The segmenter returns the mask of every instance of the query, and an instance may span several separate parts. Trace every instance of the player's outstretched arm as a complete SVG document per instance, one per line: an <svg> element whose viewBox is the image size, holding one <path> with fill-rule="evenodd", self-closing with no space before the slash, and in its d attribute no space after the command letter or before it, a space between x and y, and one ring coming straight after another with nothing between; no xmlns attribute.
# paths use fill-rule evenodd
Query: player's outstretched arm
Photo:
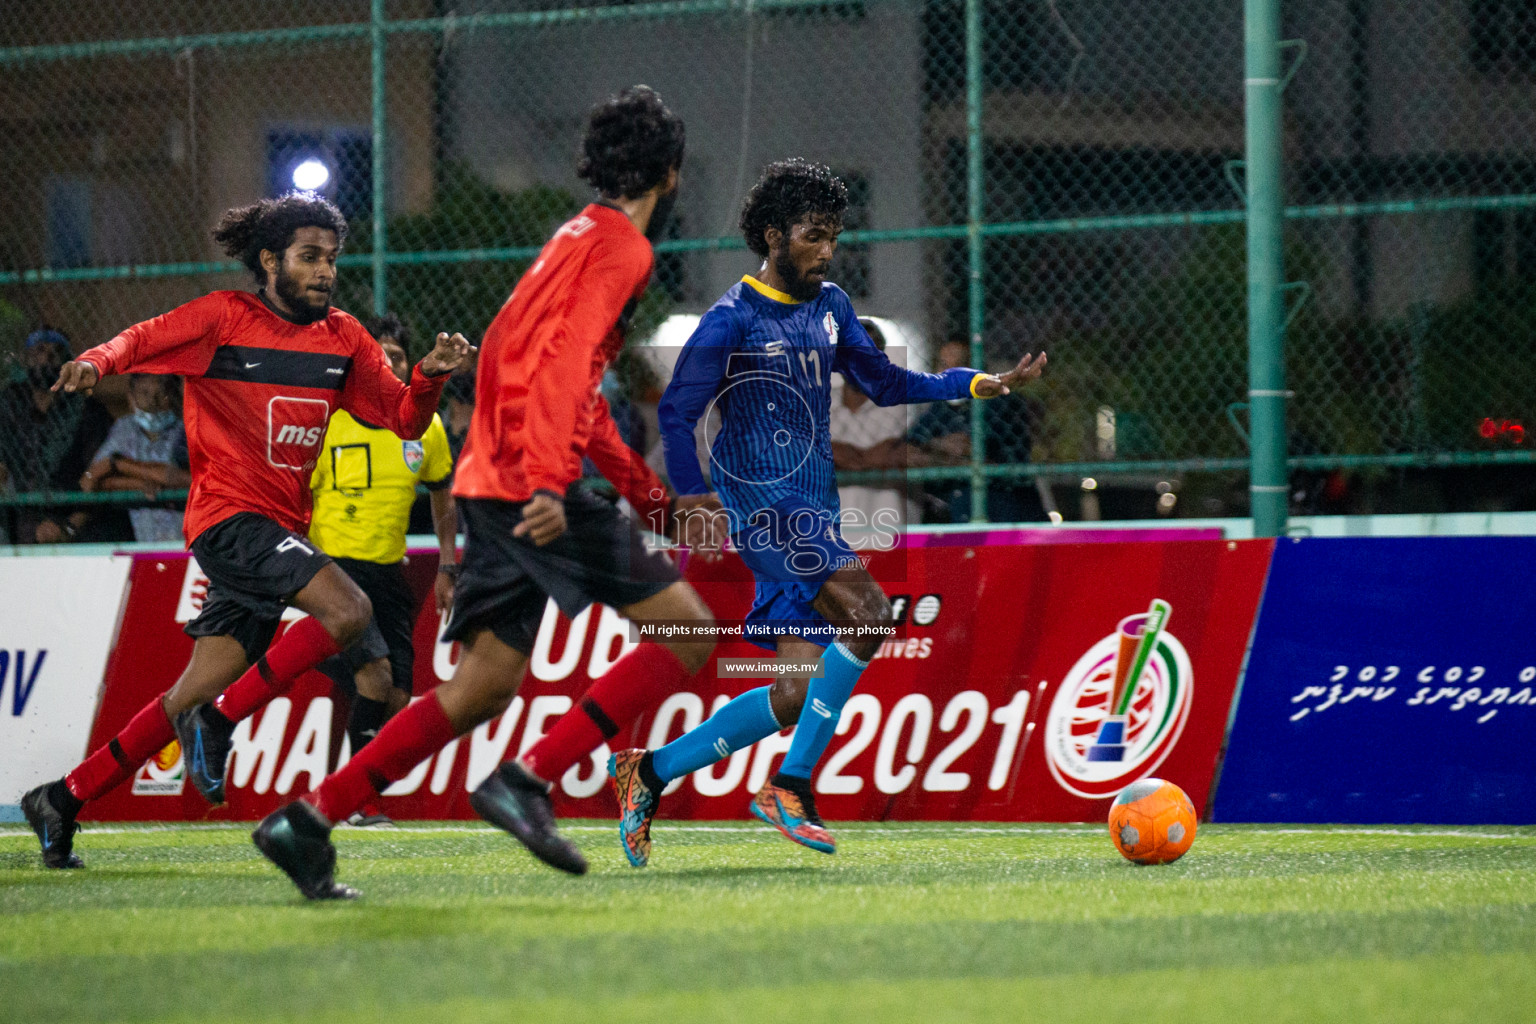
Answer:
<svg viewBox="0 0 1536 1024"><path fill-rule="evenodd" d="M101 378L93 363L81 361L70 361L61 366L59 378L52 386L51 391L78 392L89 394Z"/></svg>
<svg viewBox="0 0 1536 1024"><path fill-rule="evenodd" d="M62 367L52 390L88 393L103 376L133 372L198 376L206 370L219 343L220 330L229 301L228 293L216 292L193 300L152 319L133 325L106 343L93 347Z"/></svg>
<svg viewBox="0 0 1536 1024"><path fill-rule="evenodd" d="M451 373L472 362L478 349L469 343L461 333L448 334L441 331L436 337L434 348L421 360L419 365L424 375L430 377L437 377Z"/></svg>
<svg viewBox="0 0 1536 1024"><path fill-rule="evenodd" d="M895 364L874 343L852 312L851 306L846 306L840 325L840 339L832 368L850 379L878 405L882 407L939 400L948 400L972 396L972 385L986 375L968 368L956 368L933 374L910 370Z"/></svg>
<svg viewBox="0 0 1536 1024"><path fill-rule="evenodd" d="M985 374L972 384L972 392L975 397L985 399L1005 395L1042 376L1048 360L1046 354L1042 352L1036 356L1025 354L1014 369L1003 375Z"/></svg>
<svg viewBox="0 0 1536 1024"><path fill-rule="evenodd" d="M382 349L355 320L348 319L346 329L353 343L352 367L340 399L340 406L363 420L381 425L405 439L420 439L431 424L443 388L452 370L474 355L475 349L459 334L438 333L435 348L413 370L408 384L403 384L396 378Z"/></svg>
<svg viewBox="0 0 1536 1024"><path fill-rule="evenodd" d="M881 406L971 397L985 399L1003 395L1042 375L1047 361L1045 354L1023 357L1014 369L1003 375L994 375L963 367L932 374L909 370L894 364L871 340L848 307L841 325L841 338L833 368L852 378L862 390Z"/></svg>

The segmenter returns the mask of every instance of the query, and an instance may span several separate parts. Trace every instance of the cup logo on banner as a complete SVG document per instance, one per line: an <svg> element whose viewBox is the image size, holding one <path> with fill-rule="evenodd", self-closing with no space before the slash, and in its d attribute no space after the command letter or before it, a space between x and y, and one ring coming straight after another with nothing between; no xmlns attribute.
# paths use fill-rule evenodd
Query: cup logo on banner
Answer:
<svg viewBox="0 0 1536 1024"><path fill-rule="evenodd" d="M185 776L182 752L178 741L174 740L143 765L135 775L132 784L132 794L138 796L178 796L182 793Z"/></svg>
<svg viewBox="0 0 1536 1024"><path fill-rule="evenodd" d="M1188 718L1192 701L1193 672L1185 647L1165 628L1172 609L1168 602L1156 598L1147 612L1122 618L1115 632L1094 644L1070 669L1053 698L1046 725L1046 761L1053 777L1068 792L1091 799L1113 796L1130 783L1155 771L1175 746Z"/></svg>

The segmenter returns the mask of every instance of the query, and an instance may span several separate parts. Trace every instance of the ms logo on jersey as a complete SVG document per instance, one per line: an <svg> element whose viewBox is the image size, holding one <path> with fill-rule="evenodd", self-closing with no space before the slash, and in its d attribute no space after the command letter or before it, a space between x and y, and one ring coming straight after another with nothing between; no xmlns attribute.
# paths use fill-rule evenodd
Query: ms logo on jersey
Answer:
<svg viewBox="0 0 1536 1024"><path fill-rule="evenodd" d="M839 328L834 314L830 311L825 313L823 320L823 328L828 338L829 345L833 347L837 345L839 334Z"/></svg>
<svg viewBox="0 0 1536 1024"><path fill-rule="evenodd" d="M315 465L325 434L331 408L326 400L277 396L271 399L268 405L267 457L270 465L278 468L307 471Z"/></svg>
<svg viewBox="0 0 1536 1024"><path fill-rule="evenodd" d="M1053 699L1045 726L1045 757L1052 776L1067 791L1091 799L1113 796L1130 783L1154 772L1177 744L1191 710L1193 674L1189 657L1181 643L1165 627L1172 609L1167 601L1155 600L1147 612L1122 618L1115 632L1096 642L1070 669Z"/></svg>

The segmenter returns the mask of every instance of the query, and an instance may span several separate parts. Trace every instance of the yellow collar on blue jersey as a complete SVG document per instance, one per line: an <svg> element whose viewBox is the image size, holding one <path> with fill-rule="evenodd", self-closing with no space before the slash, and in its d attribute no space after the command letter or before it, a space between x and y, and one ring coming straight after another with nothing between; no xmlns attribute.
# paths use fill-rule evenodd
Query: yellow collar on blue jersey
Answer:
<svg viewBox="0 0 1536 1024"><path fill-rule="evenodd" d="M802 304L800 300L796 300L790 295L765 284L751 275L743 275L742 282L766 297L778 302L791 305Z"/></svg>

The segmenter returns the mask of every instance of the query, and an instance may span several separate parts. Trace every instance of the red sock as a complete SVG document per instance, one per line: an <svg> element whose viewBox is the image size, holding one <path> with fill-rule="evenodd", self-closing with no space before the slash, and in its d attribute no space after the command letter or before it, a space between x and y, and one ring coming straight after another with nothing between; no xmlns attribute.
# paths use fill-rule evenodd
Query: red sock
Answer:
<svg viewBox="0 0 1536 1024"><path fill-rule="evenodd" d="M547 734L535 743L522 758L525 765L538 776L548 782L557 782L564 773L602 744L628 729L641 714L657 705L667 696L676 691L691 674L669 649L657 643L646 642L622 659L591 686L572 709L558 720Z"/></svg>
<svg viewBox="0 0 1536 1024"><path fill-rule="evenodd" d="M175 732L162 704L162 697L157 696L135 716L113 739L98 749L65 777L66 786L78 800L87 801L100 797L131 777L143 763L175 739Z"/></svg>
<svg viewBox="0 0 1536 1024"><path fill-rule="evenodd" d="M435 694L428 694L393 717L368 744L339 771L327 777L316 790L303 798L333 823L345 819L459 735L445 713Z"/></svg>
<svg viewBox="0 0 1536 1024"><path fill-rule="evenodd" d="M335 641L316 618L307 617L293 624L278 641L271 646L264 655L214 701L214 707L233 723L237 723L289 689L300 674L340 651Z"/></svg>

